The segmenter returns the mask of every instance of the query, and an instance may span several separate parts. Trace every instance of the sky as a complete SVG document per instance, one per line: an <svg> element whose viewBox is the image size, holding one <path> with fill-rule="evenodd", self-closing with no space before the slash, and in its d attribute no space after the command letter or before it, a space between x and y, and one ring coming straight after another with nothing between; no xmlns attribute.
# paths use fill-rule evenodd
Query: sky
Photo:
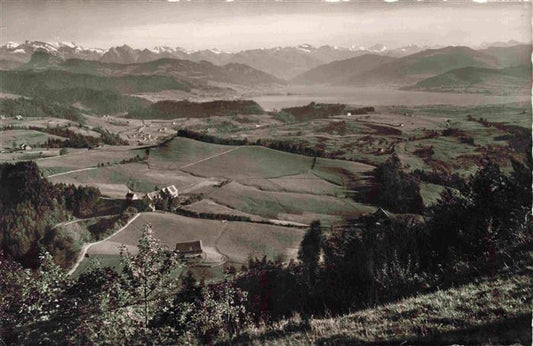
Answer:
<svg viewBox="0 0 533 346"><path fill-rule="evenodd" d="M489 3L440 1L436 2L418 1L372 0L284 1L266 0L259 2L230 0L214 2L190 0L152 1L131 0L126 2L105 0L65 1L10 1L0 0L0 44L30 40L74 42L85 47L107 48L118 45L127 44L135 48L151 48L155 46L182 47L188 49L200 49L217 48L226 51L296 45L306 43L314 45L369 46L378 43L393 47L415 44L422 46L466 45L475 46L488 42L516 40L522 42L531 42L531 2L515 3Z"/></svg>

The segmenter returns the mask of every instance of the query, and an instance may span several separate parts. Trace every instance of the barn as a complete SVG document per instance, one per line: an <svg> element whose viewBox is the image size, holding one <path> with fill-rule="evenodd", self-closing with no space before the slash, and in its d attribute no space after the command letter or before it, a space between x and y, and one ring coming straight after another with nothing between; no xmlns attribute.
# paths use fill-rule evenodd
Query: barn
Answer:
<svg viewBox="0 0 533 346"><path fill-rule="evenodd" d="M187 257L197 257L201 256L203 252L202 247L202 241L200 240L196 240L198 241L194 241L177 243L175 249L178 254Z"/></svg>

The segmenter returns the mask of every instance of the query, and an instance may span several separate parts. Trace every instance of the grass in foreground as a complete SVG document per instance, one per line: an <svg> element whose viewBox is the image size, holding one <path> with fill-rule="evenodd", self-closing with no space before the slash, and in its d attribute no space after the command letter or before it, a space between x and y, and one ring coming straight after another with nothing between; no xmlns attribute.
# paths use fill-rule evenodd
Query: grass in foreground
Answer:
<svg viewBox="0 0 533 346"><path fill-rule="evenodd" d="M338 317L318 319L311 319L307 324L298 317L282 321L270 327L251 330L237 341L242 344L269 344L284 345L307 344L358 344L365 343L380 344L398 344L405 342L419 344L482 344L531 344L531 319L533 291L533 268L530 266L513 276L501 276L491 279L485 279L456 288L426 294L370 309Z"/></svg>

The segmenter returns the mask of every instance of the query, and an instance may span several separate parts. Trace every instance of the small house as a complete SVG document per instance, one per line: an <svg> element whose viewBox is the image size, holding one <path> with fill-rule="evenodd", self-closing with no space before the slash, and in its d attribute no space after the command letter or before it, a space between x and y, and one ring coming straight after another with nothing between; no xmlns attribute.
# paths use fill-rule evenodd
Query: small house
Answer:
<svg viewBox="0 0 533 346"><path fill-rule="evenodd" d="M20 115L16 115L15 118L17 120L23 120L23 117Z"/></svg>
<svg viewBox="0 0 533 346"><path fill-rule="evenodd" d="M24 143L20 145L20 149L23 150L32 150L32 147L25 143Z"/></svg>
<svg viewBox="0 0 533 346"><path fill-rule="evenodd" d="M178 254L187 257L197 257L201 256L203 252L202 247L202 241L200 240L196 240L198 241L194 241L177 243L175 249Z"/></svg>

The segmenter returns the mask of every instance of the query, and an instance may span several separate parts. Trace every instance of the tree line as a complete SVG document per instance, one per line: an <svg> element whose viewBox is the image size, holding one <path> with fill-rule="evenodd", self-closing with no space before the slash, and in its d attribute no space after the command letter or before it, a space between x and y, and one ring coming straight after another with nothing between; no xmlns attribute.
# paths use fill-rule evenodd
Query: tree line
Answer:
<svg viewBox="0 0 533 346"><path fill-rule="evenodd" d="M116 145L128 145L127 141L122 139L120 135L112 133L99 127L92 128L92 130L100 134L101 137L90 136L84 135L69 129L68 127L49 127L45 128L33 127L30 126L29 129L35 130L58 136L67 138L66 140L49 138L44 145L50 148L92 148L101 144Z"/></svg>

